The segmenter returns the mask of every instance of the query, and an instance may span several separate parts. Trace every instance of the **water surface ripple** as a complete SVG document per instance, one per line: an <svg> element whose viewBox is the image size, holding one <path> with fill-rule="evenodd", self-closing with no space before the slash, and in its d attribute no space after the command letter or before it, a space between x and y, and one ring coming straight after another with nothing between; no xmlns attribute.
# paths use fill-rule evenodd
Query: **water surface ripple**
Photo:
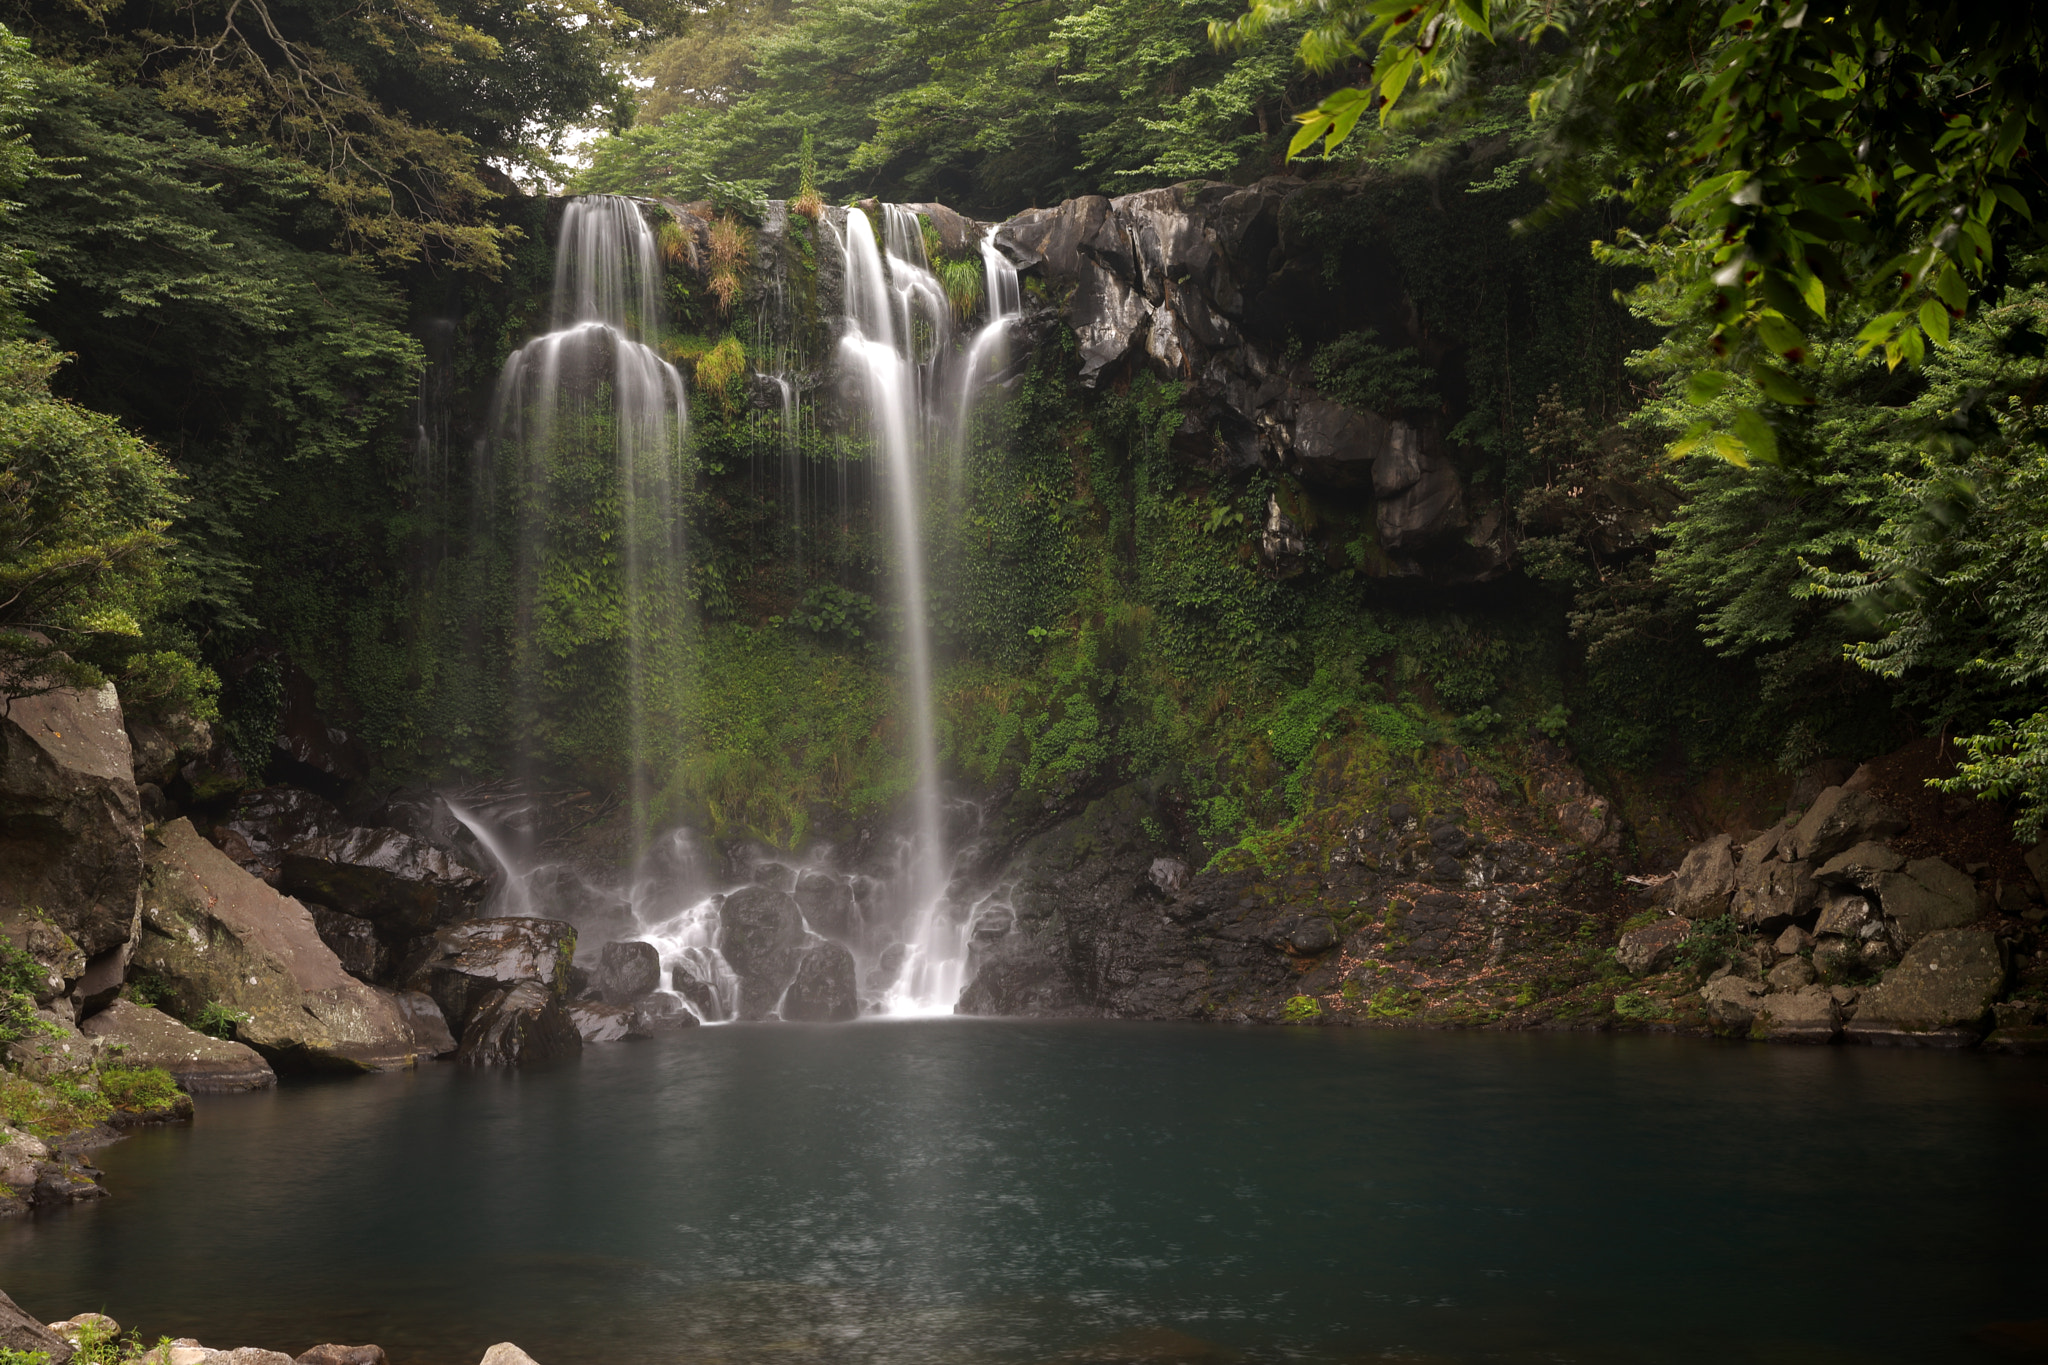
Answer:
<svg viewBox="0 0 2048 1365"><path fill-rule="evenodd" d="M383 1343L397 1365L472 1365L489 1342L511 1338L547 1365L594 1361L913 1365L1140 1359L1493 1362L1959 1362L1983 1359L1964 1334L1993 1320L2048 1318L2048 1247L2038 1163L2048 1071L2024 1059L1709 1044L1690 1040L978 1021L902 1021L836 1027L733 1026L587 1052L576 1065L516 1075L430 1070L202 1100L194 1126L140 1135L102 1154L115 1198L0 1232L0 1286L47 1318L98 1308L145 1332L296 1350L321 1340Z"/></svg>

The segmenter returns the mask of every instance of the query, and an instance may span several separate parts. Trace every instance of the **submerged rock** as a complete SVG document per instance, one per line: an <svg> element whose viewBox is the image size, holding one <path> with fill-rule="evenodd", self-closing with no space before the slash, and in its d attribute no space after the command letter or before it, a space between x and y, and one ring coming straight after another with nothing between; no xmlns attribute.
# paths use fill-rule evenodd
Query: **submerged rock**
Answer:
<svg viewBox="0 0 2048 1365"><path fill-rule="evenodd" d="M801 1022L843 1022L857 1018L859 1011L855 962L850 951L840 944L827 942L813 945L803 956L794 980L783 997L780 1011L782 1019Z"/></svg>
<svg viewBox="0 0 2048 1365"><path fill-rule="evenodd" d="M35 696L14 698L0 713L0 919L43 914L90 959L122 950L134 935L143 868L141 807L133 772L131 748L113 684L96 689L63 688Z"/></svg>
<svg viewBox="0 0 2048 1365"><path fill-rule="evenodd" d="M255 1050L242 1043L216 1038L193 1030L159 1010L122 999L82 1023L81 1032L104 1043L121 1064L165 1069L185 1090L195 1093L231 1092L264 1088L277 1084L274 1070Z"/></svg>
<svg viewBox="0 0 2048 1365"><path fill-rule="evenodd" d="M802 954L805 927L799 904L793 896L761 885L743 887L726 896L721 911L719 950L740 980L739 1018L758 1021L772 1014L796 975Z"/></svg>
<svg viewBox="0 0 2048 1365"><path fill-rule="evenodd" d="M660 953L652 944L642 941L609 942L601 949L599 963L593 978L593 985L604 1001L613 1005L630 1006L659 988L661 977Z"/></svg>
<svg viewBox="0 0 2048 1365"><path fill-rule="evenodd" d="M483 997L465 1029L455 1060L473 1066L526 1066L563 1059L580 1053L582 1040L561 997L539 981L527 980Z"/></svg>
<svg viewBox="0 0 2048 1365"><path fill-rule="evenodd" d="M453 1028L466 1036L469 1023L485 997L518 982L533 980L556 997L565 997L576 938L576 927L562 920L501 917L470 920L442 928L415 954L401 974L401 983L406 989L422 991L434 999Z"/></svg>
<svg viewBox="0 0 2048 1365"><path fill-rule="evenodd" d="M485 874L434 845L395 830L357 828L308 840L284 851L280 884L287 890L371 921L398 940L427 932L440 925L473 916L482 906L489 882Z"/></svg>
<svg viewBox="0 0 2048 1365"><path fill-rule="evenodd" d="M411 1030L387 996L348 975L319 935L307 908L245 872L181 819L160 828L147 844L146 911L133 965L165 985L174 1012L189 1019L211 1004L240 1014L235 1034L277 1066L324 1069L371 1070L411 1065L415 1054Z"/></svg>

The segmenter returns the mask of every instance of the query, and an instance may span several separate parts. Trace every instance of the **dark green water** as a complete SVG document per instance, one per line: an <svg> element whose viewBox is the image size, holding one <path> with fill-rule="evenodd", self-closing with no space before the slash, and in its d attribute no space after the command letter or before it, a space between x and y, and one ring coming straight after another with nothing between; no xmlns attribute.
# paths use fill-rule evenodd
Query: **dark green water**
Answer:
<svg viewBox="0 0 2048 1365"><path fill-rule="evenodd" d="M472 1365L491 1341L514 1339L547 1365L581 1362L1034 1362L1058 1356L1154 1360L1168 1330L1265 1359L1509 1362L1956 1362L1986 1360L1965 1334L1995 1320L2048 1318L2048 1192L2042 1183L2048 1068L2026 1060L1655 1039L935 1021L820 1028L734 1026L587 1052L577 1065L521 1076L446 1068L203 1100L193 1127L141 1135L102 1153L114 1199L0 1232L0 1287L46 1318L100 1308L144 1332L297 1350L320 1340L383 1343L398 1365Z"/></svg>

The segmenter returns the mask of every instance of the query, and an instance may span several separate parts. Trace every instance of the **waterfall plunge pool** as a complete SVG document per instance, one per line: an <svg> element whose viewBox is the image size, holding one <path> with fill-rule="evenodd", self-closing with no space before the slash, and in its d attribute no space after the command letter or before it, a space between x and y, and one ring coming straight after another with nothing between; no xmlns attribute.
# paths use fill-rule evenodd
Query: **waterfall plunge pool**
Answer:
<svg viewBox="0 0 2048 1365"><path fill-rule="evenodd" d="M2035 1173L2048 1109L2048 1070L2026 1059L1704 1043L1678 1039L933 1020L818 1027L740 1025L587 1051L577 1064L516 1075L453 1069L290 1085L271 1094L202 1097L191 1127L142 1133L100 1154L114 1198L0 1230L0 1287L46 1319L96 1308L143 1332L300 1351L319 1341L379 1342L397 1365L472 1365L491 1341L515 1340L545 1365L603 1361L947 1365L1047 1361L1582 1362L1965 1362L1992 1359L1968 1335L1992 1322L2048 1318L2048 1195Z"/></svg>

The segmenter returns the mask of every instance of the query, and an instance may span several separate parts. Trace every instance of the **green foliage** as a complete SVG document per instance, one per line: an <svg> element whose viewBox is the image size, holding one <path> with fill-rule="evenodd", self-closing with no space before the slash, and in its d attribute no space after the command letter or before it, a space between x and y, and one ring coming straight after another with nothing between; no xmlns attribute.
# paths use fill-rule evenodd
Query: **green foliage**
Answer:
<svg viewBox="0 0 2048 1365"><path fill-rule="evenodd" d="M232 1039L238 1026L250 1018L247 1014L214 1000L207 1000L190 1022L195 1030L220 1039Z"/></svg>
<svg viewBox="0 0 2048 1365"><path fill-rule="evenodd" d="M1366 1010L1368 1018L1383 1019L1399 1019L1412 1017L1420 1010L1424 1002L1422 992L1389 985L1374 993L1367 1001Z"/></svg>
<svg viewBox="0 0 2048 1365"><path fill-rule="evenodd" d="M64 1078L41 1084L17 1073L0 1073L0 1122L42 1138L57 1137L106 1120L111 1108L96 1090Z"/></svg>
<svg viewBox="0 0 2048 1365"><path fill-rule="evenodd" d="M1330 396L1357 409L1391 416L1410 411L1428 412L1440 408L1442 401L1435 391L1436 374L1414 347L1389 348L1380 344L1372 328L1351 332L1317 349L1312 363L1318 387Z"/></svg>
<svg viewBox="0 0 2048 1365"><path fill-rule="evenodd" d="M848 641L861 639L876 613L875 603L868 595L827 582L815 585L806 594L790 623L823 639L837 637Z"/></svg>
<svg viewBox="0 0 2048 1365"><path fill-rule="evenodd" d="M103 1065L96 1070L100 1093L114 1108L132 1113L153 1114L172 1110L184 1093L172 1076L162 1068Z"/></svg>
<svg viewBox="0 0 2048 1365"><path fill-rule="evenodd" d="M1673 1013L1673 1008L1669 1000L1643 992L1625 992L1614 997L1612 1004L1613 1010L1617 1017L1634 1022L1651 1022L1670 1018Z"/></svg>
<svg viewBox="0 0 2048 1365"><path fill-rule="evenodd" d="M9 943L0 940L0 1045L18 1040L37 1030L37 1022L34 1017L36 995L46 984L46 970L27 953Z"/></svg>
<svg viewBox="0 0 2048 1365"><path fill-rule="evenodd" d="M0 1365L48 1365L49 1357L48 1352L0 1347Z"/></svg>
<svg viewBox="0 0 2048 1365"><path fill-rule="evenodd" d="M1286 1000L1282 1013L1283 1020L1289 1023L1307 1023L1316 1021L1322 1017L1323 1011L1321 1004L1315 997L1304 995L1296 995Z"/></svg>

